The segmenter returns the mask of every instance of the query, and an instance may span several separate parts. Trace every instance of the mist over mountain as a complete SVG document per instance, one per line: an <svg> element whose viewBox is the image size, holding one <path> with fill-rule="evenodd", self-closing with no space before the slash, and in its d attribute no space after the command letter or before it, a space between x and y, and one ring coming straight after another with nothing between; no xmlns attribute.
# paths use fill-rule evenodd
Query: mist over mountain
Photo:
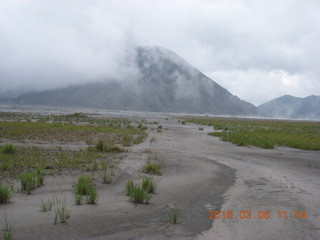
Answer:
<svg viewBox="0 0 320 240"><path fill-rule="evenodd" d="M320 96L315 96L313 95L303 98L296 97L288 95L283 96L267 102L258 106L258 109L265 113L267 116L276 118L307 119L320 119Z"/></svg>
<svg viewBox="0 0 320 240"><path fill-rule="evenodd" d="M259 110L253 105L240 99L232 94L189 64L176 54L166 49L158 47L137 47L134 52L134 64L136 67L136 72L123 79L107 79L102 82L94 82L83 85L75 85L63 88L26 94L10 99L10 103L30 105L44 105L76 107L84 107L113 110L130 110L141 111L164 112L189 113L226 115L255 116L259 114Z"/></svg>

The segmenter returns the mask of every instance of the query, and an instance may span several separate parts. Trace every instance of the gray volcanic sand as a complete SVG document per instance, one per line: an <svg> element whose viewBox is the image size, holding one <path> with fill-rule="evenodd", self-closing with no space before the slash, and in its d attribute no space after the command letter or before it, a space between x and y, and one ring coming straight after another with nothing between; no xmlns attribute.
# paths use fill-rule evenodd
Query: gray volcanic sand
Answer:
<svg viewBox="0 0 320 240"><path fill-rule="evenodd" d="M121 161L113 183L108 185L97 183L97 190L101 197L97 205L89 205L75 206L72 197L73 185L80 173L75 172L65 172L61 175L46 177L44 186L35 190L30 196L17 192L9 205L0 205L0 219L5 213L16 222L14 234L15 239L195 239L320 239L320 168L320 152L306 151L284 148L269 150L236 146L207 135L213 128L207 127L202 131L197 130L199 126L193 124L181 125L176 118L163 114L124 112L112 112L100 111L105 117L124 116L131 118L144 118L149 122L158 121L163 127L162 132L149 131L149 137L144 143L131 147L127 157ZM158 161L164 165L163 175L154 177L158 183L158 188L149 205L133 205L125 194L124 187L126 181L131 178L138 182L143 174L139 171L146 162L148 155L155 155ZM67 201L71 209L71 217L66 224L54 225L54 212L39 212L41 200L50 199L53 195ZM276 211L307 211L308 219L279 219ZM208 219L210 210L233 211L234 219ZM168 224L166 214L172 207L177 207L182 211L177 225ZM239 211L251 211L256 218L248 219L239 219ZM271 219L257 219L257 212L271 210ZM50 108L50 113L59 110ZM157 125L149 125L149 129ZM150 141L153 137L157 141Z"/></svg>

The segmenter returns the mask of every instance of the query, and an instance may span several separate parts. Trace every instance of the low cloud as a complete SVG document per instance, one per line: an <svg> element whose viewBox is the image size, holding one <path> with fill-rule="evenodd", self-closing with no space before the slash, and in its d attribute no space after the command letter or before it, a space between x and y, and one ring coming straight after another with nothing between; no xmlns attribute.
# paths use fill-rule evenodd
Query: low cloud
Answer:
<svg viewBox="0 0 320 240"><path fill-rule="evenodd" d="M161 46L176 52L192 65L241 98L256 104L284 94L293 94L297 96L304 96L312 94L320 95L319 81L320 77L318 62L320 51L317 46L320 35L320 2L316 0L302 1L298 0L268 1L242 0L238 1L226 0L157 1L141 0L136 1L122 0L107 0L103 1L81 0L60 1L48 0L1 0L0 5L0 92L39 90L66 86L71 84L110 79L128 80L136 76L130 51L135 47L141 45Z"/></svg>

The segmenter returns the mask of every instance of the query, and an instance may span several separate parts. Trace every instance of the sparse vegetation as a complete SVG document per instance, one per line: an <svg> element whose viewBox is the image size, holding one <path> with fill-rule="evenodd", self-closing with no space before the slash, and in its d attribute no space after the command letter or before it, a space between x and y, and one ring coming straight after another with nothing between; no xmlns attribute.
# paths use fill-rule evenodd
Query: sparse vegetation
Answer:
<svg viewBox="0 0 320 240"><path fill-rule="evenodd" d="M1 186L1 183L0 186L0 204L7 204L9 203L12 196L13 196L13 192L12 187L8 186Z"/></svg>
<svg viewBox="0 0 320 240"><path fill-rule="evenodd" d="M112 182L112 178L109 174L105 173L102 175L102 180L103 184L110 184Z"/></svg>
<svg viewBox="0 0 320 240"><path fill-rule="evenodd" d="M230 142L235 144L238 146L253 146L272 149L278 146L286 146L288 147L306 150L320 150L320 122L295 121L277 120L228 118L192 117L186 119L191 122L203 125L213 126L215 131L208 134L210 135L220 137L221 140Z"/></svg>
<svg viewBox="0 0 320 240"><path fill-rule="evenodd" d="M169 223L173 224L177 224L178 222L178 218L180 217L180 213L181 214L179 209L177 208L175 208L168 213L167 214L167 218L169 222Z"/></svg>
<svg viewBox="0 0 320 240"><path fill-rule="evenodd" d="M198 130L204 130L204 128L203 127L199 127Z"/></svg>

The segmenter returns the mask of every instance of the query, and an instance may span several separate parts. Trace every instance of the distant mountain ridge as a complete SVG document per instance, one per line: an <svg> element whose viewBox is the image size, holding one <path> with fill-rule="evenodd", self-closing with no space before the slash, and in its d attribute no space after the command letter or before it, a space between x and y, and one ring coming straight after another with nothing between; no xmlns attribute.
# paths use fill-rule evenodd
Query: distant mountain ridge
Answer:
<svg viewBox="0 0 320 240"><path fill-rule="evenodd" d="M22 95L9 101L16 104L39 105L46 105L76 107L84 107L115 110L149 111L154 112L169 112L226 115L251 116L255 116L259 115L259 110L252 104L242 100L232 94L189 64L176 54L169 50L158 47L139 47L135 49L135 64L139 73L136 78L125 81L108 80L104 82L97 82L84 85L76 85L64 88Z"/></svg>
<svg viewBox="0 0 320 240"><path fill-rule="evenodd" d="M312 120L320 119L320 96L312 95L304 98L296 97L288 95L283 96L267 102L258 106L258 109L270 117L277 118L302 119L314 119Z"/></svg>

